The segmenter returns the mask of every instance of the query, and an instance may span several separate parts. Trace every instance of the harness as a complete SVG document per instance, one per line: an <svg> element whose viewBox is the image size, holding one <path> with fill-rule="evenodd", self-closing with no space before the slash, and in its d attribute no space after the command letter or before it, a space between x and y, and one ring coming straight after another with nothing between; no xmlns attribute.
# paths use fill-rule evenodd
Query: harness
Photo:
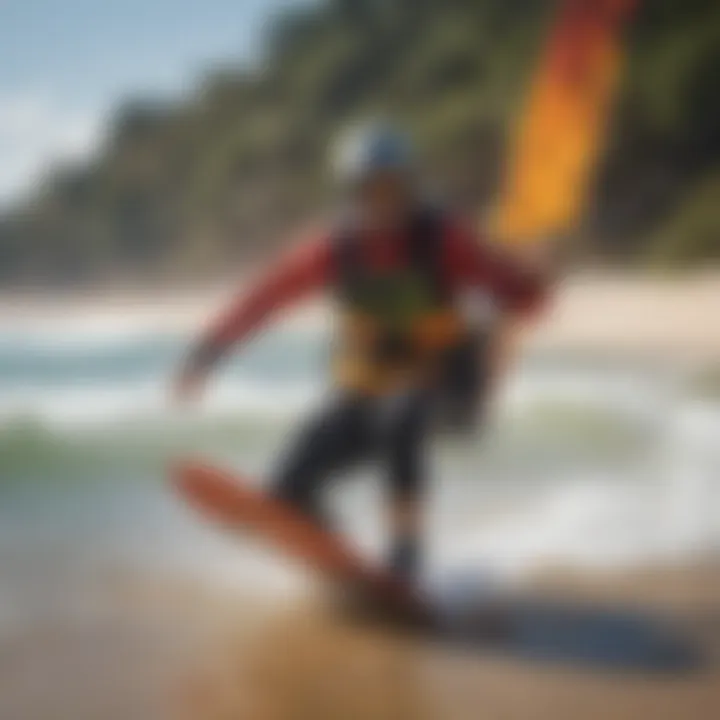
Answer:
<svg viewBox="0 0 720 720"><path fill-rule="evenodd" d="M433 207L421 207L411 216L406 233L407 261L398 269L379 271L368 266L362 251L362 238L351 222L341 225L333 241L337 280L336 295L341 311L342 323L336 356L336 375L343 384L366 390L383 389L414 373L431 370L446 350L457 341L462 323L454 306L452 295L442 275L442 248L445 223L443 212Z"/></svg>

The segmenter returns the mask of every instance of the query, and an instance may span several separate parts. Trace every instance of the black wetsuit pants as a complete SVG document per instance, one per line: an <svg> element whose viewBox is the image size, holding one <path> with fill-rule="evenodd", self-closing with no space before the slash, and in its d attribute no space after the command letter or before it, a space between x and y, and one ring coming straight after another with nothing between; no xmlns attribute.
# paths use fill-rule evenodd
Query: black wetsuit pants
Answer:
<svg viewBox="0 0 720 720"><path fill-rule="evenodd" d="M275 477L274 493L282 499L294 505L321 525L329 526L322 504L322 490L340 474L361 462L375 461L385 474L386 486L393 501L411 503L420 501L425 482L425 442L430 426L432 401L430 392L417 390L379 399L346 393L336 395L305 425L287 453ZM420 538L412 533L394 536L390 547L389 564L398 575L412 578L418 574L420 562Z"/></svg>
<svg viewBox="0 0 720 720"><path fill-rule="evenodd" d="M430 391L414 390L387 397L377 398L342 392L335 395L304 426L284 457L275 476L274 491L277 496L315 517L322 517L321 496L323 489L345 471L362 462L375 461L383 470L391 497L396 500L411 500L419 497L423 488L425 464L424 460L425 440L429 430L432 403Z"/></svg>
<svg viewBox="0 0 720 720"><path fill-rule="evenodd" d="M487 363L478 361L487 357L486 342L480 347L478 338L472 338L449 357L448 372L449 385L434 389L418 388L376 398L340 391L306 423L286 453L275 475L273 490L276 495L321 523L328 524L322 506L323 489L344 472L361 462L375 461L383 474L390 497L397 502L421 501L425 484L427 436L438 421L456 430L473 427L473 418L482 407L487 385ZM397 571L412 574L418 568L417 538L396 538L390 559Z"/></svg>

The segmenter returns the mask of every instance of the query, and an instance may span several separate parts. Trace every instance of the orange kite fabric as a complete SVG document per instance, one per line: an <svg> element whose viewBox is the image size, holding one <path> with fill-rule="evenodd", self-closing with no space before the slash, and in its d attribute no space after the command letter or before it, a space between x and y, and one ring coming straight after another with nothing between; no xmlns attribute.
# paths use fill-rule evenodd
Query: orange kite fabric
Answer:
<svg viewBox="0 0 720 720"><path fill-rule="evenodd" d="M543 241L572 228L580 218L606 130L610 108L620 70L622 31L638 0L562 0L551 34L531 87L528 102L512 142L507 170L499 198L494 231L504 242L522 244Z"/></svg>

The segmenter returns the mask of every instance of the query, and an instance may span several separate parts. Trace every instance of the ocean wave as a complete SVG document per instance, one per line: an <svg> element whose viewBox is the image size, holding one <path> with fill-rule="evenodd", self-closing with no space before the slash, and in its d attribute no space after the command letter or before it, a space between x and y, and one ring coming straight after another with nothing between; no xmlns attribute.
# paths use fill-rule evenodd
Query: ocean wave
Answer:
<svg viewBox="0 0 720 720"><path fill-rule="evenodd" d="M606 448L594 459L589 453L568 466L571 447L577 446L584 431L590 444L596 430L579 431L578 416L556 408L534 408L523 420L513 420L485 445L474 444L469 464L458 463L456 451L436 469L441 501L434 507L440 529L433 537L435 565L445 569L471 565L494 569L507 574L522 573L547 564L604 568L700 557L717 547L718 505L720 454L715 442L720 428L720 407L689 405L645 445L644 462L622 462L613 472L602 471L599 460L612 454ZM230 467L238 466L254 474L262 473L284 442L283 436L296 417L262 419L256 414L213 416L196 414L120 419L113 424L92 423L75 433L26 416L0 426L0 491L32 486L38 490L72 488L84 497L100 486L114 488L111 498L131 487L140 507L152 516L152 503L143 504L142 485L161 493L157 485L165 480L168 460L179 454L198 453ZM373 533L371 506L353 499L349 513L364 534ZM109 511L101 494L90 505L99 518ZM564 442L557 455L561 463L547 462L548 447ZM185 539L179 535L176 543L168 541L168 552L175 552ZM510 499L492 511L495 496ZM525 465L508 466L523 456ZM369 483L355 489L368 491ZM153 529L151 516L144 521ZM46 508L57 507L54 499Z"/></svg>
<svg viewBox="0 0 720 720"><path fill-rule="evenodd" d="M716 512L697 514L702 499L687 499L679 509L672 482L663 487L646 485L622 478L590 476L575 476L562 479L541 498L524 509L506 513L502 518L486 520L481 528L459 535L448 534L438 553L437 564L442 567L464 567L482 561L485 568L508 577L521 576L535 569L550 566L605 569L639 566L646 567L655 563L684 562L701 559L714 552L718 540L716 528L719 518ZM705 476L703 487L704 500L719 490L712 476ZM695 515L691 523L685 517L689 511Z"/></svg>
<svg viewBox="0 0 720 720"><path fill-rule="evenodd" d="M0 328L0 356L7 354L51 354L56 357L65 355L72 356L103 354L119 351L126 352L130 348L160 341L181 341L189 336L185 333L169 329L160 325L140 325L136 322L109 326L100 323L94 324L75 324L55 323L49 326L35 323L27 325L18 323Z"/></svg>

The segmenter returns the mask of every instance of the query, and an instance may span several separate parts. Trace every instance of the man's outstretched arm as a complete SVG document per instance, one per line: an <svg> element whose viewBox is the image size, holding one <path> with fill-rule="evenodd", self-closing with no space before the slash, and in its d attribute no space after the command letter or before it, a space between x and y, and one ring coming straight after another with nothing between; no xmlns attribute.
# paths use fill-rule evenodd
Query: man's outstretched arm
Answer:
<svg viewBox="0 0 720 720"><path fill-rule="evenodd" d="M247 288L243 289L232 303L213 321L195 344L184 364L175 384L175 394L180 398L186 398L199 392L208 374L235 344L246 341L278 311L294 304L327 285L331 275L331 255L330 244L326 238L316 238L295 247L278 260Z"/></svg>

